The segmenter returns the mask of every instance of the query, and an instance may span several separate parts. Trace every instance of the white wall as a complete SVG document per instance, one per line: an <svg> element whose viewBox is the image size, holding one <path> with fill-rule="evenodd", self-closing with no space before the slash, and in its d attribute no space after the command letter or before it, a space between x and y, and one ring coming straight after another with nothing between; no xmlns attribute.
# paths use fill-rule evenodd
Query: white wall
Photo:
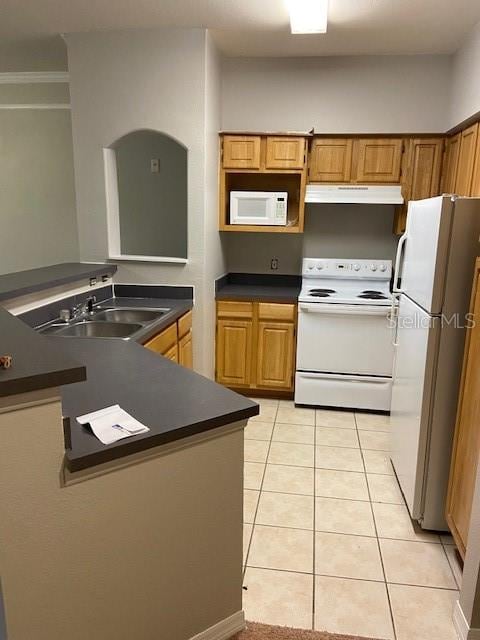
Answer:
<svg viewBox="0 0 480 640"><path fill-rule="evenodd" d="M269 59L229 58L223 60L222 79L222 128L226 130L309 130L314 126L316 132L343 133L384 133L443 132L448 121L450 65L448 56L361 56L355 57L292 58Z"/></svg>
<svg viewBox="0 0 480 640"><path fill-rule="evenodd" d="M37 104L68 103L68 86L63 84L1 84L0 89L0 103L10 108L0 110L0 274L69 261L77 261L79 255L75 203L71 117L69 109L36 108L20 109L14 107L19 104Z"/></svg>
<svg viewBox="0 0 480 640"><path fill-rule="evenodd" d="M213 343L202 340L205 316L213 311L213 298L206 300L206 269L210 256L206 257L207 242L212 244L214 271L222 266L214 240L206 238L206 205L210 206L208 218L217 207L212 190L212 161L217 168L217 157L211 152L212 138L211 131L217 129L219 121L216 93L219 80L214 80L214 65L209 58L209 73L206 73L207 33L201 29L168 29L72 34L67 36L71 92L80 252L82 260L103 261L107 255L107 231L102 149L129 131L141 128L148 128L164 132L177 139L188 148L188 265L179 266L128 262L120 265L117 282L188 284L195 286L196 306L194 317L194 330L200 338L194 342L195 369L208 374L213 373ZM206 75L209 79L209 106L213 114L206 119ZM206 149L206 123L209 131L209 145ZM206 178L209 186L205 189Z"/></svg>
<svg viewBox="0 0 480 640"><path fill-rule="evenodd" d="M379 206L363 205L311 205L306 205L304 234L295 235L285 234L270 234L228 233L226 240L228 271L233 272L300 274L302 257L394 259L398 238L392 234L394 207L386 205ZM270 262L273 257L279 260L278 272L271 272Z"/></svg>
<svg viewBox="0 0 480 640"><path fill-rule="evenodd" d="M452 63L451 102L450 108L448 128L454 127L466 119L480 111L480 21L470 33L461 47L453 56Z"/></svg>
<svg viewBox="0 0 480 640"><path fill-rule="evenodd" d="M226 266L224 249L222 237L218 230L218 198L219 194L218 181L219 139L218 134L221 124L221 75L220 56L208 32L207 31L205 43L206 62L205 67L205 219L204 254L205 259L204 286L205 307L204 316L204 345L215 345L215 302L214 281L226 272ZM206 349L207 358L206 371L212 378L214 375L214 354L212 349Z"/></svg>

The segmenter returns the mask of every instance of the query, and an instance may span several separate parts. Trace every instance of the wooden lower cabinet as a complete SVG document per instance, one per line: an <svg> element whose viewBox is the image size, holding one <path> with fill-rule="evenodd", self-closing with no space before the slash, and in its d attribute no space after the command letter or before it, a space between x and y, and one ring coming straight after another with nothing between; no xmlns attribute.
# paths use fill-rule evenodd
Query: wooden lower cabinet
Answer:
<svg viewBox="0 0 480 640"><path fill-rule="evenodd" d="M242 386L249 387L251 380L251 369L253 326L253 320L229 319L218 318L217 323L216 366L216 381L222 384L237 387Z"/></svg>
<svg viewBox="0 0 480 640"><path fill-rule="evenodd" d="M191 369L193 368L193 349L192 330L190 329L183 337L179 339L178 344L178 360L181 365Z"/></svg>
<svg viewBox="0 0 480 640"><path fill-rule="evenodd" d="M178 363L178 344L174 344L168 351L161 355L163 355L168 359L176 363Z"/></svg>
<svg viewBox="0 0 480 640"><path fill-rule="evenodd" d="M460 554L464 559L468 541L468 535L480 448L480 287L480 258L477 258L470 311L475 324L467 331L463 368L458 407L446 510L446 518Z"/></svg>
<svg viewBox="0 0 480 640"><path fill-rule="evenodd" d="M192 311L189 311L180 318L174 323L144 343L145 347L169 359L170 360L188 368L193 369L193 351L192 328Z"/></svg>
<svg viewBox="0 0 480 640"><path fill-rule="evenodd" d="M293 323L276 323L269 321L258 322L258 350L256 378L256 386L260 388L288 390L292 388L293 364L295 333L295 327Z"/></svg>
<svg viewBox="0 0 480 640"><path fill-rule="evenodd" d="M291 392L294 386L295 340L296 330L296 304L244 302L227 301L217 303L216 374L216 381L227 386L240 389Z"/></svg>

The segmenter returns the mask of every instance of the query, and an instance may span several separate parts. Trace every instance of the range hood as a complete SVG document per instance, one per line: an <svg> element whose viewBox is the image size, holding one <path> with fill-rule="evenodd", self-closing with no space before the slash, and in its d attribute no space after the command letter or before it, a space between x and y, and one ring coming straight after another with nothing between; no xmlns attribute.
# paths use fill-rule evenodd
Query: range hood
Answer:
<svg viewBox="0 0 480 640"><path fill-rule="evenodd" d="M308 184L306 190L305 203L329 203L362 204L389 204L394 205L403 204L404 200L402 196L400 185L385 185L337 184Z"/></svg>

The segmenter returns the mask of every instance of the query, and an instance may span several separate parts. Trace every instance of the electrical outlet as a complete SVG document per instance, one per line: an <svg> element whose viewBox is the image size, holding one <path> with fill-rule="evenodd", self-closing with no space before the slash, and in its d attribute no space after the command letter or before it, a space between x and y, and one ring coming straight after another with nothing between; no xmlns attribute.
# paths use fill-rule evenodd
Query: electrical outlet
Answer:
<svg viewBox="0 0 480 640"><path fill-rule="evenodd" d="M270 266L271 270L277 270L279 266L279 260L276 258L272 258L271 261Z"/></svg>
<svg viewBox="0 0 480 640"><path fill-rule="evenodd" d="M160 160L158 159L151 159L151 173L159 173L160 169Z"/></svg>

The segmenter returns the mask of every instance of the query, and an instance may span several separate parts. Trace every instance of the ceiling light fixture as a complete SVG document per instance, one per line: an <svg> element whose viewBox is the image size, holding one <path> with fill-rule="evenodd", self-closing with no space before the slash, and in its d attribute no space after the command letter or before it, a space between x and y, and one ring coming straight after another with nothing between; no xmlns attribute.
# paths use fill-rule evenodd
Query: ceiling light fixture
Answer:
<svg viewBox="0 0 480 640"><path fill-rule="evenodd" d="M304 34L327 33L328 5L328 0L286 0L290 18L291 30L292 34Z"/></svg>

